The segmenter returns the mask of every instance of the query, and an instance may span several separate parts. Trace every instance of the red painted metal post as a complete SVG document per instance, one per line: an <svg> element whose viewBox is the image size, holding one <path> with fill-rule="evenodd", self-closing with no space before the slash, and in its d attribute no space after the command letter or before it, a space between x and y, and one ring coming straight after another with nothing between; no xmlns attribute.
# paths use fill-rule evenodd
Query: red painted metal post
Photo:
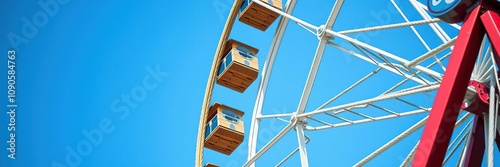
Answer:
<svg viewBox="0 0 500 167"><path fill-rule="evenodd" d="M425 166L435 167L436 166L441 166L448 146L461 105L465 95L466 88L470 79L471 74L485 31L479 18L480 10L481 6L474 9L467 17L464 22L460 31L456 42L440 87L438 91L428 120L423 132L412 166L416 167Z"/></svg>
<svg viewBox="0 0 500 167"><path fill-rule="evenodd" d="M473 127L473 131L468 145L467 150L465 157L464 166L469 167L477 167L481 166L484 154L485 146L484 119L477 115L475 115L474 120Z"/></svg>
<svg viewBox="0 0 500 167"><path fill-rule="evenodd" d="M500 59L498 53L500 50L500 17L498 11L493 11L496 9L488 9L492 7L488 7L485 12L481 15L481 19L486 30L489 39L493 47L493 50L495 54L495 59L497 64L500 64Z"/></svg>

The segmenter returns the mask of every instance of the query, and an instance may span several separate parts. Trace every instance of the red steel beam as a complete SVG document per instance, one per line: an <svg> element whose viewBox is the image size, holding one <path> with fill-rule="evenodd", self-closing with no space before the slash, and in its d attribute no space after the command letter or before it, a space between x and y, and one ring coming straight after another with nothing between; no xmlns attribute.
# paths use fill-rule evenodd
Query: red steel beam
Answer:
<svg viewBox="0 0 500 167"><path fill-rule="evenodd" d="M500 59L498 53L500 50L500 17L498 11L493 11L495 10L499 10L491 6L487 6L485 12L480 17L485 28L489 39L493 47L493 50L495 54L495 60L497 64L500 64Z"/></svg>
<svg viewBox="0 0 500 167"><path fill-rule="evenodd" d="M466 89L474 66L485 31L479 18L481 6L478 6L469 13L464 22L460 31L453 50L440 87L438 90L435 100L417 150L412 166L416 167L427 166L432 167L441 166L447 149L462 102L464 98Z"/></svg>
<svg viewBox="0 0 500 167"><path fill-rule="evenodd" d="M467 149L467 151L465 157L464 166L469 167L480 167L482 163L483 158L485 149L485 140L484 123L484 119L477 115L475 115L474 119L473 130Z"/></svg>

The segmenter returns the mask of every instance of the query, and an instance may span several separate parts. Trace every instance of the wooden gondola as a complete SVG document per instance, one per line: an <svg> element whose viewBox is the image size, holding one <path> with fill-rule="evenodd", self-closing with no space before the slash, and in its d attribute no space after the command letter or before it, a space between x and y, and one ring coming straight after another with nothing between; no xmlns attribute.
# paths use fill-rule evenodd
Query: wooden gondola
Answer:
<svg viewBox="0 0 500 167"><path fill-rule="evenodd" d="M241 6L240 11L239 21L258 29L262 31L265 31L279 16L279 14L268 9L259 4L256 3L251 0L243 0L243 2ZM260 0L263 2L268 4L277 9L282 10L282 4L281 0Z"/></svg>
<svg viewBox="0 0 500 167"><path fill-rule="evenodd" d="M214 103L210 108L208 112L207 122L205 128L205 140L204 145L205 147L224 154L229 155L243 142L244 138L244 124L242 118L243 112L233 108L224 105L219 103Z"/></svg>
<svg viewBox="0 0 500 167"><path fill-rule="evenodd" d="M245 91L258 76L258 59L256 55L258 51L257 49L250 46L242 43L235 40L229 40L223 52L224 57L221 59L220 64L217 75L217 84L221 85L241 93Z"/></svg>

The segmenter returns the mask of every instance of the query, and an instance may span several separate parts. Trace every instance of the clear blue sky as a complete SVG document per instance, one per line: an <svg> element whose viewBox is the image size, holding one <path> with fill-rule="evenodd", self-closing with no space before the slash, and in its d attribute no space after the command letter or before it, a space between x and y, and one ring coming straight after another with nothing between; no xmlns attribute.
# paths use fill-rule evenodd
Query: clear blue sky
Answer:
<svg viewBox="0 0 500 167"><path fill-rule="evenodd" d="M18 110L16 116L16 160L7 159L6 143L1 145L0 166L190 166L194 164L196 136L198 128L199 115L211 62L232 1L228 0L188 1L152 1L42 0L38 1L22 0L2 0L0 7L0 50L2 63L7 60L7 51L12 48L16 49L17 91ZM314 139L308 146L312 166L346 166L351 165L423 117L419 115L411 118L394 120L363 126L308 133ZM263 113L295 112L317 43L317 38L292 22L286 33L275 67ZM312 110L374 68L353 57L349 57L328 47L307 110ZM334 29L341 30L386 22L399 22L403 21L388 1L371 2L359 1L347 1ZM397 53L425 53L424 49L408 29L372 34L365 41ZM242 94L215 85L213 99L246 112L245 118L245 130L248 134L258 81ZM260 49L258 56L262 68L276 25L271 26L265 33L236 21L231 37ZM324 24L334 2L329 0L299 1L294 14L315 25ZM230 157L206 149L204 162L214 162L223 166L240 166L246 161L247 135L244 142ZM291 132L258 162L267 166L275 164L297 146L295 132ZM393 166L401 162L420 135L413 136L370 165L379 166ZM284 123L263 120L259 148L283 127ZM384 91L384 81L395 83L402 78L385 73L380 80L364 87L357 96L366 96L370 90ZM8 140L8 115L0 114L0 140ZM417 19L417 14L405 0L401 9L410 11L410 18ZM73 164L67 164L66 159L74 151L86 154L72 160ZM437 37L428 34L430 44L435 47L439 44ZM298 166L298 155L285 166ZM46 9L38 4L46 2L58 4ZM0 86L2 92L6 92L7 83L1 79ZM6 110L6 101L2 99L2 113ZM389 17L379 16L380 12L389 12ZM394 47L403 42L408 43L405 47ZM6 74L7 68L0 68L0 74ZM18 37L12 42L13 34Z"/></svg>

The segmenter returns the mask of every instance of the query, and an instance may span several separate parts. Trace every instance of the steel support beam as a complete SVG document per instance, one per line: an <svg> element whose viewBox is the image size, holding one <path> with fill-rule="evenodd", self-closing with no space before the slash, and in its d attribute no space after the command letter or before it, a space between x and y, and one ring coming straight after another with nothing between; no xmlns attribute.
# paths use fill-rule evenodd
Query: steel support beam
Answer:
<svg viewBox="0 0 500 167"><path fill-rule="evenodd" d="M500 18L498 9L499 3L495 1L490 1L484 0L468 14L459 33L456 44L451 57L440 88L438 91L434 105L429 117L429 121L424 130L421 140L422 141L417 150L417 154L412 166L439 166L443 159L446 152L446 147L448 144L453 131L450 124L456 121L457 112L463 98L467 83L470 77L477 54L480 49L480 44L485 32L488 36L492 45L496 64L499 64L500 58L497 53L500 49L500 30L499 28ZM484 142L485 135L483 123L483 119L476 115L474 134L469 143L465 160L465 166L480 166L483 158L485 145Z"/></svg>
<svg viewBox="0 0 500 167"><path fill-rule="evenodd" d="M298 140L299 148L300 157L301 161L301 166L303 167L307 167L309 166L307 153L306 148L306 141L304 133L304 125L300 123L299 123L294 127L296 127Z"/></svg>
<svg viewBox="0 0 500 167"><path fill-rule="evenodd" d="M458 35L456 43L447 67L440 87L438 90L436 98L429 116L429 119L424 129L412 166L441 166L451 137L453 132L453 127L458 116L459 112L475 62L485 32L484 28L481 24L479 17L481 10L481 5L471 11L466 18Z"/></svg>
<svg viewBox="0 0 500 167"><path fill-rule="evenodd" d="M297 111L297 115L299 114L303 114L305 111L314 83L324 52L326 46L330 38L325 31L333 28L333 26L342 7L345 0L337 0L334 5L324 27L320 28L317 33L319 39L319 43L315 54L307 80L299 103ZM298 123L296 126L299 148L301 163L301 167L308 167L308 157L306 149L303 122L305 119L305 117L296 117Z"/></svg>
<svg viewBox="0 0 500 167"><path fill-rule="evenodd" d="M487 35L493 47L493 51L495 56L495 62L500 65L500 59L498 53L499 50L500 52L500 20L499 11L493 11L495 10L499 10L488 6L486 12L480 16L480 17L485 28L487 33Z"/></svg>
<svg viewBox="0 0 500 167"><path fill-rule="evenodd" d="M468 144L465 156L464 166L466 167L481 166L484 154L485 146L484 119L477 115L474 117L474 121L472 129L472 134Z"/></svg>
<svg viewBox="0 0 500 167"><path fill-rule="evenodd" d="M309 72L300 101L298 106L297 113L300 114L304 113L311 92L316 76L326 45L329 41L330 40L328 35L327 35L326 31L332 29L335 21L337 17L344 2L344 0L338 0L334 5L334 6L325 25L322 30L318 30L318 36L320 40L314 57L313 63L311 66L310 72Z"/></svg>
<svg viewBox="0 0 500 167"><path fill-rule="evenodd" d="M422 55L409 62L409 63L405 65L408 67L413 67L422 62L423 62L428 59L440 52L444 51L446 49L450 48L451 45L452 47L456 40L456 38L453 39L437 47Z"/></svg>
<svg viewBox="0 0 500 167"><path fill-rule="evenodd" d="M243 167L248 167L254 164L254 162L264 154L268 150L280 139L291 130L294 126L296 122L290 122L287 126L286 125L282 131L281 131L270 141L260 150L243 165Z"/></svg>

